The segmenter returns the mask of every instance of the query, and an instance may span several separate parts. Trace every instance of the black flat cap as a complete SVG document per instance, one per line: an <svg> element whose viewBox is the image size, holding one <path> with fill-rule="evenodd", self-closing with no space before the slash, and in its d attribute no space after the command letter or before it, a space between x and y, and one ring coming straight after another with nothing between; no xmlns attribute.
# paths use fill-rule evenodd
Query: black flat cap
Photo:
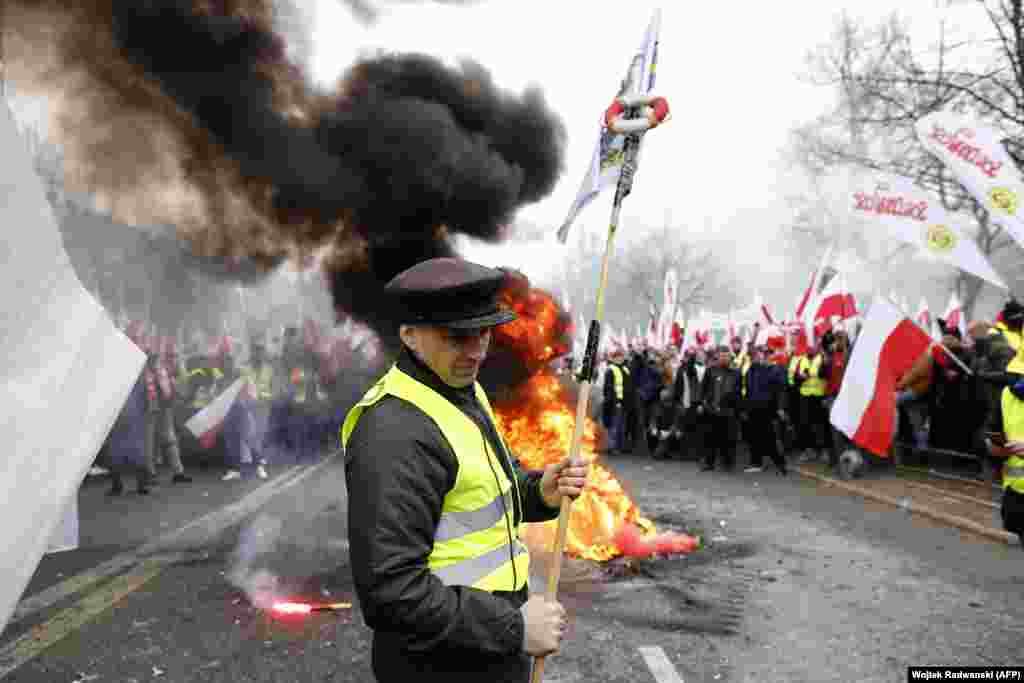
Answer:
<svg viewBox="0 0 1024 683"><path fill-rule="evenodd" d="M507 278L503 271L486 267L463 259L446 257L423 261L395 276L384 288L394 299L400 310L402 322L406 324L434 325L458 329L478 329L502 324L517 319L515 313L499 303L498 295Z"/></svg>

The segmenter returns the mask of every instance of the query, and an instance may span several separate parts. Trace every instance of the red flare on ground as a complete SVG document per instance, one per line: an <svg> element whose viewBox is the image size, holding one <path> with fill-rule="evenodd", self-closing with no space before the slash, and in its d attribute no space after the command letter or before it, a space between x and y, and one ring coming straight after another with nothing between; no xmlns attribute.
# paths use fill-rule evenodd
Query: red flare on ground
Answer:
<svg viewBox="0 0 1024 683"><path fill-rule="evenodd" d="M275 613L292 615L297 614L310 614L313 610L312 606L307 604L286 602L279 602L273 604L271 608Z"/></svg>
<svg viewBox="0 0 1024 683"><path fill-rule="evenodd" d="M314 612L331 611L351 608L351 603L345 602L336 603L316 604L289 602L274 602L271 608L274 612L284 615L299 615L308 614Z"/></svg>
<svg viewBox="0 0 1024 683"><path fill-rule="evenodd" d="M634 524L624 524L617 531L613 540L614 545L621 551L624 556L631 557L645 558L653 555L686 554L693 552L699 548L700 542L699 538L672 532L667 532L648 537L642 536L640 531Z"/></svg>

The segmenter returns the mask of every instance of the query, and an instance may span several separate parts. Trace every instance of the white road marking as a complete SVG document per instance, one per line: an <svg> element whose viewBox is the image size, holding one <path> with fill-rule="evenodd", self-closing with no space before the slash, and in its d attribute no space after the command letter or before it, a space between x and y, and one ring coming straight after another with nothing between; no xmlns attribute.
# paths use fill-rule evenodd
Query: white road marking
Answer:
<svg viewBox="0 0 1024 683"><path fill-rule="evenodd" d="M683 683L683 679L678 674L675 668L664 652L662 648L654 646L652 647L640 647L639 651L655 679L659 683Z"/></svg>

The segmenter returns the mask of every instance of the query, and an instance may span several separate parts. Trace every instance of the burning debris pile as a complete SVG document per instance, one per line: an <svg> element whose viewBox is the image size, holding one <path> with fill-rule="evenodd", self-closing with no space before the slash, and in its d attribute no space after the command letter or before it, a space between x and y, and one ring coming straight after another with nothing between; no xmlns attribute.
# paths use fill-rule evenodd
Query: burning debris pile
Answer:
<svg viewBox="0 0 1024 683"><path fill-rule="evenodd" d="M514 380L511 390L500 392L495 407L499 428L522 463L529 469L541 469L564 458L570 449L575 425L576 392L546 365L571 349L572 322L549 294L531 287L522 276L514 273L503 295L504 303L517 312L518 320L495 328L492 353L506 377ZM609 469L597 461L597 449L600 441L599 426L587 417L580 454L592 466L587 488L574 504L567 535L566 552L574 557L601 562L623 555L644 557L652 555L692 552L697 546L697 540L681 534L657 534L653 523L641 515L640 510ZM529 525L527 540L536 547L552 548L557 522L552 522ZM518 358L521 365L518 373L510 372L511 358ZM525 374L530 376L523 382L514 381Z"/></svg>

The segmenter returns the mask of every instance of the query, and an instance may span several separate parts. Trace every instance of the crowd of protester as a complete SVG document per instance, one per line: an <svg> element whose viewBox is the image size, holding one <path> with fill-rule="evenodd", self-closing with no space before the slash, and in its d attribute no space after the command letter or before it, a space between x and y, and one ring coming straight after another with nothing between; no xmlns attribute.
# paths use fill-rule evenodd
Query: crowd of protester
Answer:
<svg viewBox="0 0 1024 683"><path fill-rule="evenodd" d="M192 483L189 468L223 467L222 479L267 478L272 466L319 459L335 445L343 416L339 407L351 403L352 395L361 388L362 377L354 377L352 369L367 365L367 356L352 349L345 338L326 339L315 324L286 328L273 345L260 338L246 340L243 359L241 345L227 335L203 345L193 343L184 348L172 337L146 333L146 324L137 320L125 326L126 335L146 354L146 362L97 458L93 473L109 473L111 484L109 495L123 494L126 477L134 477L138 494L147 494L159 483L161 470L168 469L171 484ZM196 436L185 424L242 379L241 389L215 427Z"/></svg>
<svg viewBox="0 0 1024 683"><path fill-rule="evenodd" d="M835 327L810 346L798 350L793 339L782 348L761 346L733 338L728 346L686 349L682 354L637 346L609 354L604 374L602 419L608 431L610 454L630 452L643 445L655 458L699 458L704 469L734 470L740 445L750 455L744 472L760 472L769 461L780 474L788 471L787 463L821 461L837 469L840 453L852 447L848 439L830 424L829 411L840 390L856 333ZM1010 300L994 322L974 321L964 334L940 320L941 344L932 346L898 382L896 447L908 446L923 457L949 457L970 468L978 478L999 478L1003 458L991 456L990 437L1003 431L1000 401L1005 388L1024 378L1024 355L1019 354L1024 306Z"/></svg>

